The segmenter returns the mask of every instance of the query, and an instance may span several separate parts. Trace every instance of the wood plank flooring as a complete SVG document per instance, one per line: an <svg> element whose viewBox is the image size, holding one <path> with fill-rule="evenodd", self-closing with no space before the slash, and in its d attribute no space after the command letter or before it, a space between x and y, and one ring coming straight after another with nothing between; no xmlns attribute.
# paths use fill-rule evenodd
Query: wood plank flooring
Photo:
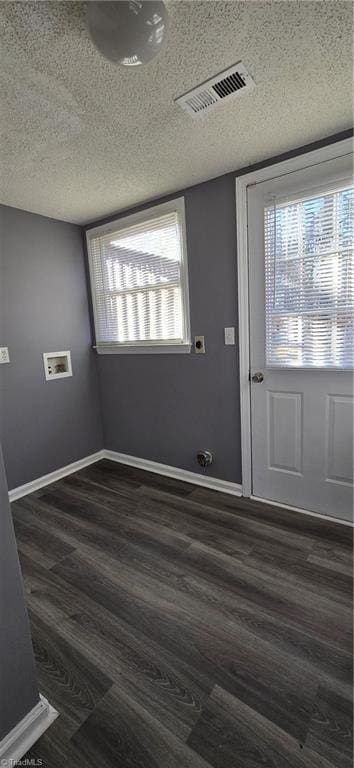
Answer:
<svg viewBox="0 0 354 768"><path fill-rule="evenodd" d="M352 529L262 504L203 489L104 460L12 504L12 508L32 630L40 690L60 712L60 717L25 757L39 760L49 768L217 768L348 768L352 766L352 559Z"/></svg>

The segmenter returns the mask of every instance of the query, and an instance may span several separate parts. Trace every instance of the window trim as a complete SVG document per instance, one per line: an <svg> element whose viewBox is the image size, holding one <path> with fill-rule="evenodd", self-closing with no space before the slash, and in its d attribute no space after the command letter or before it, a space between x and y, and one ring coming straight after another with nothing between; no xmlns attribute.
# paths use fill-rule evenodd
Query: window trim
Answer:
<svg viewBox="0 0 354 768"><path fill-rule="evenodd" d="M94 347L98 354L147 354L190 353L191 349L189 282L185 212L185 201L183 196L169 201L146 208L125 216L119 217L107 223L86 230L86 244L90 278L91 298L94 322L95 338L98 325L96 313L96 287L93 275L90 253L90 240L97 236L117 232L122 229L152 220L168 213L177 212L180 225L182 254L181 269L181 284L184 319L184 340L180 342L162 340L133 342L112 342L100 343L96 341Z"/></svg>

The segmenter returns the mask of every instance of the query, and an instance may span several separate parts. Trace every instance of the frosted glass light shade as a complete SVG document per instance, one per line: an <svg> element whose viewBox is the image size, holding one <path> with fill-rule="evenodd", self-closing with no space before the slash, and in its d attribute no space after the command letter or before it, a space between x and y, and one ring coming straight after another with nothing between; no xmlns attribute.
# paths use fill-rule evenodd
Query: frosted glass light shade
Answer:
<svg viewBox="0 0 354 768"><path fill-rule="evenodd" d="M88 2L88 26L91 38L95 46L106 58L115 63L127 66L134 66L149 63L159 52L167 33L168 23L168 13L162 0L119 0L115 2L106 2L102 0L98 2Z"/></svg>

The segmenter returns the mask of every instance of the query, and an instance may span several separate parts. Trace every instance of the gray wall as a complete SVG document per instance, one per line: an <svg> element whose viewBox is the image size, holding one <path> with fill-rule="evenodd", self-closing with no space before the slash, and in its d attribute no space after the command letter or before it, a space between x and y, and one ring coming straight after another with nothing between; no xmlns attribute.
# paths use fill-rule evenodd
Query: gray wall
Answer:
<svg viewBox="0 0 354 768"><path fill-rule="evenodd" d="M96 451L102 447L102 430L95 356L91 348L91 337L81 232L79 227L15 209L1 206L0 212L0 346L8 346L11 362L0 366L0 429L9 488L14 488ZM72 354L73 378L45 382L42 353L70 349Z"/></svg>
<svg viewBox="0 0 354 768"><path fill-rule="evenodd" d="M192 335L204 334L206 339L206 355L101 355L98 361L104 432L104 443L106 448L198 472L202 471L194 460L198 448L209 448L215 452L215 463L204 472L212 476L241 483L241 467L238 358L237 347L225 347L223 341L223 330L225 326L237 325L237 282L235 216L235 176L252 170L248 167L164 198L169 199L183 194L185 198L190 291ZM253 170L347 137L351 135L351 130L254 165ZM140 210L154 203L150 202L134 210ZM86 229L102 222L91 223Z"/></svg>
<svg viewBox="0 0 354 768"><path fill-rule="evenodd" d="M215 454L215 462L208 472L216 477L241 482L239 397L238 390L238 357L237 346L224 346L223 341L223 327L237 325L237 283L235 249L235 211L234 178L229 175L184 191L185 202L192 334L204 334L206 343L206 354L116 355L98 357L105 444L106 448L190 470L201 471L194 458L199 448L210 448Z"/></svg>
<svg viewBox="0 0 354 768"><path fill-rule="evenodd" d="M0 740L35 706L39 699L28 619L24 599L23 588L8 498L6 480L0 444L0 627Z"/></svg>
<svg viewBox="0 0 354 768"><path fill-rule="evenodd" d="M10 489L97 451L103 447L199 472L195 459L196 451L203 446L215 452L215 463L206 472L211 475L236 482L241 482L239 392L237 347L224 347L223 327L237 324L237 294L234 172L178 193L185 196L190 287L192 334L205 334L207 351L206 355L117 355L97 357L92 351L81 232L76 226L6 207L0 207L0 345L9 345L11 364L0 366L0 430ZM74 376L60 381L45 382L41 353L71 348ZM351 135L349 131L280 157L269 159L264 165Z"/></svg>

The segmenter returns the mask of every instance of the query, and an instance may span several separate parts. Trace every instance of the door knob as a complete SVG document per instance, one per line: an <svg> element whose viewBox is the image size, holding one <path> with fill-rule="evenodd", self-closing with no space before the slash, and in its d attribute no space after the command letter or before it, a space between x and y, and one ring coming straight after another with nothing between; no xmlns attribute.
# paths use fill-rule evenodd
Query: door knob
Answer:
<svg viewBox="0 0 354 768"><path fill-rule="evenodd" d="M259 383L263 382L264 378L264 376L262 372L258 371L259 372L255 372L252 376L252 381L255 383Z"/></svg>

